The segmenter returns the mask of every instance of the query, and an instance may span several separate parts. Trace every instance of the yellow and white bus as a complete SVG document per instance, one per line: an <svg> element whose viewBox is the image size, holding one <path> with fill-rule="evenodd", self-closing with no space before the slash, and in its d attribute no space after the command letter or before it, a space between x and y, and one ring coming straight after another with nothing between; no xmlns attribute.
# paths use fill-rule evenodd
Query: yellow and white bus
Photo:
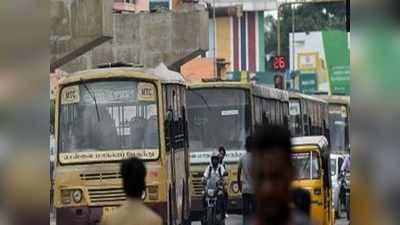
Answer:
<svg viewBox="0 0 400 225"><path fill-rule="evenodd" d="M323 99L328 102L329 106L329 121L330 139L331 149L335 152L339 152L348 151L350 147L349 138L349 133L350 101L350 96L330 95L332 96L324 95L317 95L317 97Z"/></svg>
<svg viewBox="0 0 400 225"><path fill-rule="evenodd" d="M292 136L297 137L303 136L307 136L324 135L329 141L329 129L328 106L328 102L320 98L296 92L290 92L289 99L290 99L289 108L290 119L289 126Z"/></svg>
<svg viewBox="0 0 400 225"><path fill-rule="evenodd" d="M202 195L203 187L201 180L204 171L210 160L211 152L217 150L218 146L223 146L226 150L226 154L225 161L228 165L229 174L227 179L225 179L229 198L228 211L233 212L241 210L241 194L238 187L237 180L237 173L238 161L241 155L245 154L245 143L246 137L250 135L255 125L264 123L279 124L285 124L287 127L288 119L288 92L261 85L252 84L248 82L224 81L207 82L195 83L188 85L187 98L189 135L192 184L192 212L193 218L197 218L202 209Z"/></svg>
<svg viewBox="0 0 400 225"><path fill-rule="evenodd" d="M189 157L187 140L185 102L186 84L180 74L169 70L163 64L153 69L126 67L96 69L78 72L61 79L58 86L55 108L56 159L54 163L54 202L57 225L96 224L127 199L123 190L119 165L121 160L131 157L138 157L145 161L147 169L146 190L143 196L145 203L163 218L164 224L179 225L188 222L190 205L189 182Z"/></svg>

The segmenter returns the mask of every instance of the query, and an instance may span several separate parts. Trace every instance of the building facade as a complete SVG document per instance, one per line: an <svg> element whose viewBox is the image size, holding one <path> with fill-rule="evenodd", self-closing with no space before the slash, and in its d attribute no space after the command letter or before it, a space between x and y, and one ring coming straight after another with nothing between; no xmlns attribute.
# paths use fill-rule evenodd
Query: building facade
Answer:
<svg viewBox="0 0 400 225"><path fill-rule="evenodd" d="M226 69L227 73L222 75L222 78L234 79L238 79L243 72L256 75L261 75L266 73L265 47L265 30L264 25L265 21L264 12L268 10L276 9L276 1L260 0L244 0L240 1L236 0L209 0L207 3L209 7L209 49L203 57L209 58L213 61L214 58L223 59L229 63ZM208 60L194 60L188 63L191 67L195 68L203 66L213 66L213 63L210 64ZM191 74L191 79L196 72L188 70L188 65L182 66L182 72L184 76ZM238 7L240 12L233 13L229 13L229 10L225 10L225 14L221 13L221 9L233 8ZM214 76L214 70L207 70L212 74L199 74L197 75L207 77ZM215 8L216 14L215 22L213 16ZM195 66L192 64L201 64Z"/></svg>

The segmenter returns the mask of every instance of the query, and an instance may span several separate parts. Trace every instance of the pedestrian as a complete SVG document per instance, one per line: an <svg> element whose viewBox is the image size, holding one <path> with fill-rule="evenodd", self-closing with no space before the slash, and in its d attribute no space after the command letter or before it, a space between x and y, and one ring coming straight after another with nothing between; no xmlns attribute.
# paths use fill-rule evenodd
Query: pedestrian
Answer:
<svg viewBox="0 0 400 225"><path fill-rule="evenodd" d="M146 169L143 163L140 159L136 158L132 158L127 160L126 160L121 163L121 171L123 186L127 199L125 203L108 217L103 218L101 225L162 225L162 219L154 212L150 209L144 205L142 198L145 188L145 183Z"/></svg>
<svg viewBox="0 0 400 225"><path fill-rule="evenodd" d="M222 175L226 177L229 175L229 170L228 166L225 162L224 160L226 155L226 151L224 147L222 146L221 145L218 149L220 160L220 164L224 169L225 173ZM224 188L224 193L223 206L223 210L225 214L225 218L227 218L229 217L227 212L228 206L228 193L225 187Z"/></svg>
<svg viewBox="0 0 400 225"><path fill-rule="evenodd" d="M228 176L228 166L225 162L224 160L226 155L226 149L222 146L221 145L218 149L218 151L220 158L220 162L219 162L224 168L224 169L226 172L225 176Z"/></svg>
<svg viewBox="0 0 400 225"><path fill-rule="evenodd" d="M344 161L340 169L340 174L345 176L347 172L348 174L350 171L351 163L350 154L348 155L346 155L344 159Z"/></svg>
<svg viewBox="0 0 400 225"><path fill-rule="evenodd" d="M252 140L250 136L246 140L246 153L240 157L238 167L237 178L239 189L242 194L242 206L243 224L248 225L250 219L253 215L255 211L256 203L255 205L255 200L253 184L251 174L251 148L252 148L251 144Z"/></svg>
<svg viewBox="0 0 400 225"><path fill-rule="evenodd" d="M291 201L291 196L290 192L291 184L294 178L294 169L291 158L291 142L289 130L282 126L273 125L269 126L263 126L255 128L254 141L252 141L251 170L253 181L253 185L257 204L255 218L252 224L257 225L312 225L311 221L305 214L300 211L290 207Z"/></svg>

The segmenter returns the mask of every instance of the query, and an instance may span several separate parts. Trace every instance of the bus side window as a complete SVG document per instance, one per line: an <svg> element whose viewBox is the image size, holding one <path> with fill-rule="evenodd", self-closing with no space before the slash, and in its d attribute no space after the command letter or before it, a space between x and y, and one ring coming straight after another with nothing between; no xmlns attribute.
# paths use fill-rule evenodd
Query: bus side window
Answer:
<svg viewBox="0 0 400 225"><path fill-rule="evenodd" d="M165 115L164 127L165 133L165 137L166 151L170 151L172 146L173 128L172 124L173 124L174 115L172 105L172 92L169 86L165 86L164 89L164 95Z"/></svg>
<svg viewBox="0 0 400 225"><path fill-rule="evenodd" d="M185 144L186 140L185 133L185 120L183 107L185 99L184 100L183 92L179 86L173 85L167 85L166 90L167 96L166 94L167 104L168 110L167 110L166 128L167 148L168 151L171 147L176 148L183 148Z"/></svg>
<svg viewBox="0 0 400 225"><path fill-rule="evenodd" d="M262 123L265 127L265 125L269 125L270 122L268 117L267 116L265 112L263 112L262 117Z"/></svg>
<svg viewBox="0 0 400 225"><path fill-rule="evenodd" d="M170 151L172 146L171 142L173 134L172 133L173 114L172 109L167 109L166 115L165 116L164 127L165 133L166 151Z"/></svg>
<svg viewBox="0 0 400 225"><path fill-rule="evenodd" d="M271 124L275 124L275 105L274 107L273 101L269 100L266 100L266 105L268 106L266 106L268 114L269 121Z"/></svg>
<svg viewBox="0 0 400 225"><path fill-rule="evenodd" d="M55 100L53 99L51 100L50 101L50 125L49 130L50 128L50 134L53 135L54 135L55 123Z"/></svg>
<svg viewBox="0 0 400 225"><path fill-rule="evenodd" d="M262 108L261 99L257 97L254 97L254 106L255 122L257 124L261 124L262 122Z"/></svg>

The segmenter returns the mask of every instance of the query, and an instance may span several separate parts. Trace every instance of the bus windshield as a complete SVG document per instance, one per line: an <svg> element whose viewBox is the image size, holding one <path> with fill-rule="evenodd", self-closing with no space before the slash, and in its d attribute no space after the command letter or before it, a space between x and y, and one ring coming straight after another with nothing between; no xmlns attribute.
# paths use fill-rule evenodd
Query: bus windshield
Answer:
<svg viewBox="0 0 400 225"><path fill-rule="evenodd" d="M187 96L189 129L189 139L191 150L195 152L204 151L211 151L220 146L224 147L228 150L241 150L245 149L245 141L249 132L250 124L249 99L247 91L239 89L218 88L212 89L193 89L189 91Z"/></svg>
<svg viewBox="0 0 400 225"><path fill-rule="evenodd" d="M331 146L332 150L337 150L341 151L346 150L346 130L347 112L346 107L342 105L336 105L330 104L329 107L329 120L330 134L330 138Z"/></svg>
<svg viewBox="0 0 400 225"><path fill-rule="evenodd" d="M68 86L62 89L60 103L60 111L59 152L63 160L67 162L92 161L117 160L129 157L136 156L144 158L158 158L159 141L157 105L155 87L152 83L131 81L98 81L96 82L87 82L76 85Z"/></svg>
<svg viewBox="0 0 400 225"><path fill-rule="evenodd" d="M318 154L314 152L310 151L312 152L300 153L293 153L292 156L293 163L295 170L297 180L298 179L318 179L320 176L320 168Z"/></svg>

